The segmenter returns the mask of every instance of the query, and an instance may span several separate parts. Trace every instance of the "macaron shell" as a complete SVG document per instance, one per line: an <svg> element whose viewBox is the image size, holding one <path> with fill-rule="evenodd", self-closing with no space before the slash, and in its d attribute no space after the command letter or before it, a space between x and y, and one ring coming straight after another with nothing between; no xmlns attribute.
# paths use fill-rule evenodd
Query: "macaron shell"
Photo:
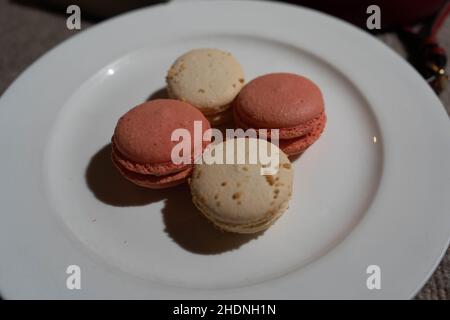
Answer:
<svg viewBox="0 0 450 320"><path fill-rule="evenodd" d="M289 73L272 73L255 78L243 87L236 99L235 103L239 116L250 126L256 128L285 128L294 127L307 122L315 118L324 111L324 102L322 94L318 86L305 77Z"/></svg>
<svg viewBox="0 0 450 320"><path fill-rule="evenodd" d="M324 130L326 122L326 116L327 115L323 114L320 120L316 125L310 132L303 136L298 138L288 139L279 139L279 147L289 156L298 155L302 153L310 146L319 139Z"/></svg>
<svg viewBox="0 0 450 320"><path fill-rule="evenodd" d="M200 109L206 115L212 115L226 110L239 92L244 84L244 76L242 68L239 63L230 53L216 49L196 49L188 52L177 59L169 70L166 78L168 91L170 96L180 100L188 102Z"/></svg>
<svg viewBox="0 0 450 320"><path fill-rule="evenodd" d="M141 174L128 170L119 163L113 156L112 161L113 163L122 175L124 177L131 182L139 186L152 189L158 189L167 188L179 185L186 182L191 174L193 170L193 165L187 166L184 170L180 171L170 174L162 176L151 175Z"/></svg>
<svg viewBox="0 0 450 320"><path fill-rule="evenodd" d="M266 223L283 210L290 199L292 191L293 169L286 155L274 145L269 144L278 151L280 162L278 172L274 175L267 176L261 175L261 164L201 164L195 165L193 174L190 180L190 184L193 201L204 215L226 231L237 230L254 225L271 225ZM234 140L228 140L215 146L206 152L214 152L213 149L222 148L227 144L225 151ZM268 144L266 140L259 140Z"/></svg>
<svg viewBox="0 0 450 320"><path fill-rule="evenodd" d="M171 135L177 129L187 129L190 133L193 140L194 122L197 121L201 122L203 132L210 128L208 121L201 112L194 107L187 103L171 99L158 99L144 103L133 108L120 118L115 129L113 138L115 143L115 147L130 161L140 164L154 164L171 162L171 154L173 147L180 142L175 141L171 141ZM202 151L202 146L197 146L196 150ZM192 150L194 150L193 142L192 144Z"/></svg>

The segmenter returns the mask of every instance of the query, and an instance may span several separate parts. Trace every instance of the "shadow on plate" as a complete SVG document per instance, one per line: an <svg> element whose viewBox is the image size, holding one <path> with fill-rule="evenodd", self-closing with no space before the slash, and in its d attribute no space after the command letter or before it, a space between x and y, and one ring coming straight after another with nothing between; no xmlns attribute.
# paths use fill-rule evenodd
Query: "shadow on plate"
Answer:
<svg viewBox="0 0 450 320"><path fill-rule="evenodd" d="M177 243L182 247L190 252L202 254L217 254L239 248L243 244L256 238L262 234L262 232L248 235L223 232L215 227L201 215L192 202L189 188L186 183L168 190L168 197L165 202L165 205L162 211L167 234Z"/></svg>
<svg viewBox="0 0 450 320"><path fill-rule="evenodd" d="M106 204L118 207L141 206L160 201L165 198L165 193L160 190L150 190L136 186L121 176L111 161L111 144L108 144L98 151L91 159L87 167L85 174L86 182L89 188L98 200Z"/></svg>
<svg viewBox="0 0 450 320"><path fill-rule="evenodd" d="M158 99L167 99L169 98L168 95L166 88L167 87L162 87L164 88L161 88L152 93L146 100L147 101Z"/></svg>
<svg viewBox="0 0 450 320"><path fill-rule="evenodd" d="M111 144L107 144L93 155L86 169L85 176L87 185L97 199L106 204L118 207L142 206L157 202L164 201L164 206L162 211L166 234L181 247L188 251L198 254L217 254L239 248L243 244L258 237L261 233L249 235L243 235L223 232L217 229L200 214L192 202L189 188L187 184L163 190L153 190L140 187L133 184L121 176L111 161Z"/></svg>

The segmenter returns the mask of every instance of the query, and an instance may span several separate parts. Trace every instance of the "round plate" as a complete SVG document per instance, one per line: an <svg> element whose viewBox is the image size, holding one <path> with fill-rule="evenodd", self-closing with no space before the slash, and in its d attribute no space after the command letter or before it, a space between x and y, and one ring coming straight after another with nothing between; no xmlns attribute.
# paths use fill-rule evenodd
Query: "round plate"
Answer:
<svg viewBox="0 0 450 320"><path fill-rule="evenodd" d="M0 191L1 214L0 231L0 291L5 298L295 298L411 298L435 268L448 244L450 219L450 125L442 105L429 87L409 65L379 41L347 24L317 12L293 6L262 2L215 2L181 3L156 6L126 14L96 26L65 42L34 63L8 90L0 101L0 145L2 152ZM196 47L216 47L232 52L242 64L248 80L265 73L280 71L304 74L320 86L324 95L328 120L324 136L294 163L295 172L294 195L288 210L277 223L264 233L253 236L222 233L214 229L193 207L187 186L160 191L137 188L121 178L111 164L109 143L117 119L130 108L148 99L161 96L166 70L181 53ZM70 290L66 288L67 268L75 264L81 269L81 290ZM381 289L369 290L367 268L372 265L380 266Z"/></svg>

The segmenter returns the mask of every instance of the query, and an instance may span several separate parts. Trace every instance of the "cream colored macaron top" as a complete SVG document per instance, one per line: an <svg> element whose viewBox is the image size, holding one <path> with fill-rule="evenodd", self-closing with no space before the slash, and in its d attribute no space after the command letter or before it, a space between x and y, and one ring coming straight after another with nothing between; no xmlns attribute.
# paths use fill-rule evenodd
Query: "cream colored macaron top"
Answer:
<svg viewBox="0 0 450 320"><path fill-rule="evenodd" d="M291 164L288 158L279 148L265 140L242 138L218 143L206 152L204 158L222 151L225 156L231 149L239 144L238 140L245 139L245 163L237 164L199 164L195 166L190 185L193 201L200 211L217 226L227 231L242 233L258 232L270 226L286 209L292 193L293 171ZM250 154L254 155L258 153L255 147L251 147L251 140L259 142L258 148L271 148L272 154L278 156L278 172L273 175L262 175L260 170L264 167L260 161L250 163ZM235 148L235 157L238 152Z"/></svg>
<svg viewBox="0 0 450 320"><path fill-rule="evenodd" d="M169 70L166 78L168 92L170 97L188 102L200 109L205 115L209 115L221 112L227 109L244 84L244 75L240 64L230 53L216 49L194 49L184 54L176 60Z"/></svg>

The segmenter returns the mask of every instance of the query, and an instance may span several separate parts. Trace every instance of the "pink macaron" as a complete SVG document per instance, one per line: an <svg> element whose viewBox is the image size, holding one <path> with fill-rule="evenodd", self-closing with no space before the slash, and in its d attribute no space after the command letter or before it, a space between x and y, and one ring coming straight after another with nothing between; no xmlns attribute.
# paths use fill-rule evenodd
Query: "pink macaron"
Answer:
<svg viewBox="0 0 450 320"><path fill-rule="evenodd" d="M191 159L198 157L206 146L207 142L198 141L194 143L194 122L199 121L203 134L210 126L207 120L198 109L185 102L169 99L158 99L141 104L131 109L118 120L112 139L112 161L124 177L136 184L147 188L158 189L174 186L185 182L192 172L193 162L177 164L172 161L172 149L180 142L171 140L172 133L177 129L185 129L190 133L191 141ZM201 145L195 147L195 143Z"/></svg>
<svg viewBox="0 0 450 320"><path fill-rule="evenodd" d="M291 156L300 154L319 138L325 127L326 119L323 96L318 86L310 80L302 76L290 73L273 73L258 77L248 83L241 91L235 100L233 106L234 119L237 126L246 129L250 128L259 129L279 129L280 147L284 152Z"/></svg>

